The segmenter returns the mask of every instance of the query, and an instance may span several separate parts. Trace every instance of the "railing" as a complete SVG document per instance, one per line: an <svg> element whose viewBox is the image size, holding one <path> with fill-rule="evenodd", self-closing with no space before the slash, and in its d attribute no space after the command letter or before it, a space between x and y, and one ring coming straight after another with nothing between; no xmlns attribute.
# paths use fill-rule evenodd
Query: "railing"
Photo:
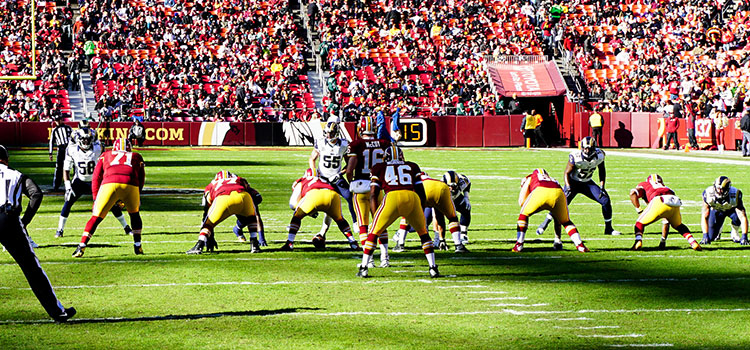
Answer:
<svg viewBox="0 0 750 350"><path fill-rule="evenodd" d="M328 96L329 94L326 87L326 84L323 73L323 65L322 61L318 52L319 46L316 48L313 38L312 31L315 28L311 28L310 24L310 20L307 13L307 5L308 1L300 0L300 13L304 26L306 30L308 43L309 43L312 50L311 54L315 61L315 70L318 76L318 83L322 92L323 92L324 96Z"/></svg>
<svg viewBox="0 0 750 350"><path fill-rule="evenodd" d="M86 115L86 113L88 109L88 104L86 96L85 87L83 81L82 74L78 73L78 80L79 90L81 101L83 113L83 118L86 119L90 117Z"/></svg>
<svg viewBox="0 0 750 350"><path fill-rule="evenodd" d="M547 61L546 56L536 55L499 55L495 57L491 55L487 55L485 58L485 62L489 63L510 64L531 64L546 63Z"/></svg>

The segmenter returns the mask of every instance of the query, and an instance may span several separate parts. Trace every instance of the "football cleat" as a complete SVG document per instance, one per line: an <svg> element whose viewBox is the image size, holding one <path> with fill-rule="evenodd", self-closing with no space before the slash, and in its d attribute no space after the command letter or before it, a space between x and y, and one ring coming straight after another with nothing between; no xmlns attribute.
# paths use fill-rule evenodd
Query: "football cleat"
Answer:
<svg viewBox="0 0 750 350"><path fill-rule="evenodd" d="M216 249L218 249L218 244L216 240L215 239L214 235L211 235L207 237L206 245L205 243L207 253L208 252L212 252Z"/></svg>
<svg viewBox="0 0 750 350"><path fill-rule="evenodd" d="M436 265L429 267L429 273L431 278L437 278L442 277L438 269L438 266Z"/></svg>
<svg viewBox="0 0 750 350"><path fill-rule="evenodd" d="M134 251L135 255L140 255L144 254L143 251L142 246L135 246L134 244Z"/></svg>
<svg viewBox="0 0 750 350"><path fill-rule="evenodd" d="M374 259L373 256L370 256L370 258L367 264L366 265L367 268L373 268L375 267L374 263Z"/></svg>
<svg viewBox="0 0 750 350"><path fill-rule="evenodd" d="M282 251L293 251L293 244L287 241L279 250Z"/></svg>
<svg viewBox="0 0 750 350"><path fill-rule="evenodd" d="M605 233L605 235L609 235L618 236L622 233L616 230L606 230Z"/></svg>
<svg viewBox="0 0 750 350"><path fill-rule="evenodd" d="M260 253L262 252L258 239L256 238L251 237L250 241L251 243L251 253Z"/></svg>
<svg viewBox="0 0 750 350"><path fill-rule="evenodd" d="M128 225L127 224L124 228L124 231L126 235L131 235L132 237L133 233L133 232L130 226Z"/></svg>
<svg viewBox="0 0 750 350"><path fill-rule="evenodd" d="M460 244L455 246L455 253L469 253L469 250L462 244Z"/></svg>
<svg viewBox="0 0 750 350"><path fill-rule="evenodd" d="M79 258L83 256L84 255L84 251L86 247L83 247L79 245L76 249L72 255L72 257L77 258Z"/></svg>
<svg viewBox="0 0 750 350"><path fill-rule="evenodd" d="M642 240L636 240L631 248L631 250L636 251L641 250L641 249L643 245Z"/></svg>
<svg viewBox="0 0 750 350"><path fill-rule="evenodd" d="M366 266L361 266L361 264L358 264L357 266L359 270L358 271L356 275L358 277L364 278L368 278L369 276L368 271L368 267Z"/></svg>
<svg viewBox="0 0 750 350"><path fill-rule="evenodd" d="M460 240L463 245L465 245L469 244L469 243L468 235L464 233L461 234L460 235Z"/></svg>
<svg viewBox="0 0 750 350"><path fill-rule="evenodd" d="M388 259L383 259L385 260L381 260L379 267L383 268L387 268L391 266Z"/></svg>
<svg viewBox="0 0 750 350"><path fill-rule="evenodd" d="M579 252L584 253L589 252L589 249L582 243L576 246L576 247Z"/></svg>
<svg viewBox="0 0 750 350"><path fill-rule="evenodd" d="M445 241L446 240L440 240L439 246L439 250L447 251L448 249L448 247Z"/></svg>
<svg viewBox="0 0 750 350"><path fill-rule="evenodd" d="M186 254L191 254L189 255L198 254L202 254L204 246L206 245L204 241L199 240L191 249L186 252Z"/></svg>
<svg viewBox="0 0 750 350"><path fill-rule="evenodd" d="M659 251L660 250L662 250L666 249L666 241L661 241L658 246Z"/></svg>
<svg viewBox="0 0 750 350"><path fill-rule="evenodd" d="M696 251L701 251L702 249L702 248L698 242L695 241L691 243L691 248Z"/></svg>
<svg viewBox="0 0 750 350"><path fill-rule="evenodd" d="M351 249L354 251L359 251L360 249L359 244L355 241L351 241L349 242L350 246L350 250Z"/></svg>
<svg viewBox="0 0 750 350"><path fill-rule="evenodd" d="M554 242L553 245L553 250L558 251L564 250L563 249L563 243L561 242Z"/></svg>
<svg viewBox="0 0 750 350"><path fill-rule="evenodd" d="M393 249L392 251L395 252L403 252L405 248L404 245L400 244L397 244Z"/></svg>
<svg viewBox="0 0 750 350"><path fill-rule="evenodd" d="M517 242L512 249L513 252L521 252L523 249L523 243Z"/></svg>
<svg viewBox="0 0 750 350"><path fill-rule="evenodd" d="M77 312L75 308L73 307L69 307L71 308L65 308L63 314L55 317L53 317L54 321L59 323L63 323L75 316Z"/></svg>
<svg viewBox="0 0 750 350"><path fill-rule="evenodd" d="M58 230L57 232L56 230L55 238L62 238L63 236L64 231L62 230Z"/></svg>
<svg viewBox="0 0 750 350"><path fill-rule="evenodd" d="M319 234L312 239L312 243L315 248L321 250L325 249L326 245L325 242L325 238Z"/></svg>

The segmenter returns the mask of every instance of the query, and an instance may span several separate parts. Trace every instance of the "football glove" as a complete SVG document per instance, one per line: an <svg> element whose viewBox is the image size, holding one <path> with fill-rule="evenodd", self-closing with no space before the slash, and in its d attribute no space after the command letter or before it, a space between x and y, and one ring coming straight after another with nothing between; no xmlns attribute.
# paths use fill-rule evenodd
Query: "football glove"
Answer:
<svg viewBox="0 0 750 350"><path fill-rule="evenodd" d="M75 193L72 188L71 182L69 181L65 181L64 183L65 189L65 193L64 197L65 201L69 201L73 198L75 197Z"/></svg>
<svg viewBox="0 0 750 350"><path fill-rule="evenodd" d="M639 214L640 214L645 210L641 207L637 207L636 209L635 207L636 212Z"/></svg>
<svg viewBox="0 0 750 350"><path fill-rule="evenodd" d="M740 241L740 245L750 245L750 242L748 242L748 236L747 234L743 234L741 239Z"/></svg>

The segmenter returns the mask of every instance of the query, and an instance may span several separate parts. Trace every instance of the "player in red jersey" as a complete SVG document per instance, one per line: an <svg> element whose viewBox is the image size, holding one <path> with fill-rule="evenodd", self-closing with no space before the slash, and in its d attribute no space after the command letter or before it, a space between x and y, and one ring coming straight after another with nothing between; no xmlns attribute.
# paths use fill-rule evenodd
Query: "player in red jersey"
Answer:
<svg viewBox="0 0 750 350"><path fill-rule="evenodd" d="M358 130L361 137L349 144L347 155L346 177L350 184L350 189L353 194L353 202L359 230L359 239L362 245L368 236L368 228L370 221L370 215L374 215L370 208L370 171L375 165L383 162L385 152L391 141L375 138L375 121L370 117L364 117L359 121ZM389 267L388 244L388 233L384 231L378 239L381 251L381 267ZM377 204L381 202L382 194L378 193ZM370 262L368 267L374 267L374 263Z"/></svg>
<svg viewBox="0 0 750 350"><path fill-rule="evenodd" d="M652 174L645 181L638 184L630 193L630 199L636 210L640 214L637 220L634 228L635 234L635 242L631 249L639 251L642 247L642 237L645 226L650 224L659 219L664 219L686 239L690 245L692 249L698 251L702 250L700 244L695 240L687 226L682 223L680 208L682 203L672 190L664 185L663 180L658 174ZM662 238L659 248L663 250L666 246L666 240L668 231L665 227L662 231ZM639 199L643 199L648 204L645 210L640 206Z"/></svg>
<svg viewBox="0 0 750 350"><path fill-rule="evenodd" d="M313 169L307 169L304 176L296 180L292 187L294 191L290 200L290 207L295 211L288 227L289 232L287 242L279 249L283 251L292 251L297 232L299 231L302 219L307 216L311 216L316 217L318 212L321 211L325 213L334 220L339 228L346 237L350 245L353 250L358 250L359 248L352 235L350 225L343 217L341 213L341 197L336 191L333 186L320 177L314 176ZM318 234L312 242L319 248L325 248L325 243L324 238Z"/></svg>
<svg viewBox="0 0 750 350"><path fill-rule="evenodd" d="M528 222L528 218L532 215L543 210L548 210L553 218L556 238L559 242L561 234L561 225L564 226L567 233L580 252L584 253L589 251L587 247L582 242L576 226L570 221L567 203L563 190L557 181L549 176L545 169L535 169L531 174L522 179L518 202L521 208L517 223L517 241L512 250L514 252L521 252L523 248Z"/></svg>
<svg viewBox="0 0 750 350"><path fill-rule="evenodd" d="M431 277L440 277L438 267L435 263L434 247L432 240L427 232L423 212L426 202L426 197L420 174L421 170L417 164L403 160L403 154L397 145L393 144L386 149L384 163L377 164L371 170L371 181L370 204L371 209L375 214L365 242L363 246L363 256L357 276L362 277L368 277L368 266L375 248L375 241L398 217L405 217L418 233L429 265L429 272ZM377 202L378 193L382 190L385 194L381 203Z"/></svg>
<svg viewBox="0 0 750 350"><path fill-rule="evenodd" d="M252 245L251 252L256 254L261 252L257 234L258 228L254 202L251 193L256 192L249 184L246 179L227 171L220 171L204 190L203 203L204 210L203 221L198 240L194 247L185 253L190 254L202 254L204 246L208 251L212 251L219 246L214 237L214 228L224 220L232 215L236 216L238 221L250 231L250 240Z"/></svg>
<svg viewBox="0 0 750 350"><path fill-rule="evenodd" d="M101 222L115 203L122 202L129 213L134 243L134 251L136 255L143 254L141 244L142 222L139 212L140 204L140 193L145 181L145 164L140 154L131 151L131 146L127 139L123 138L115 140L112 150L104 152L99 158L95 167L92 180L92 193L94 200L92 216L86 225L80 242L72 257L82 257L87 244Z"/></svg>

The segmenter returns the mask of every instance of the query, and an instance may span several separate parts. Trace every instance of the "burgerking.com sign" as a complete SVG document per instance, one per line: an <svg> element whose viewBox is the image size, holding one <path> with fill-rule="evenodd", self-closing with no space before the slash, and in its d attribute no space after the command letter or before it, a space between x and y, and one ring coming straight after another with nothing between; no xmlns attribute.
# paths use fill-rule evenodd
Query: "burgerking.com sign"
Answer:
<svg viewBox="0 0 750 350"><path fill-rule="evenodd" d="M150 141L154 140L165 141L181 141L185 140L185 127L169 128L161 127L157 128L149 127L145 127L145 132L146 140ZM112 139L127 138L128 136L129 128L97 128L96 130L98 138L102 139L106 137ZM51 136L52 128L48 128L48 137Z"/></svg>

